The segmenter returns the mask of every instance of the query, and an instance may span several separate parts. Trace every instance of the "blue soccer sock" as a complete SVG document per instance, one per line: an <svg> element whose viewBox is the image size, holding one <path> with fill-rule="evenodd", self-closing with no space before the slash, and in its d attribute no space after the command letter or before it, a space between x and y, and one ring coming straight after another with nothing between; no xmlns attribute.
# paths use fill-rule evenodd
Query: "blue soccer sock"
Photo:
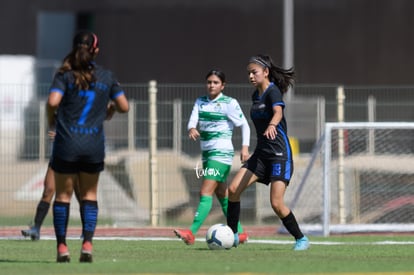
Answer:
<svg viewBox="0 0 414 275"><path fill-rule="evenodd" d="M62 243L66 245L66 235L70 209L70 203L59 202L55 201L53 205L53 221L55 232L57 243L58 245Z"/></svg>
<svg viewBox="0 0 414 275"><path fill-rule="evenodd" d="M97 201L83 200L80 205L82 218L81 217L82 222L82 226L83 242L87 241L92 242L92 240L96 227L97 223L98 211L98 206Z"/></svg>

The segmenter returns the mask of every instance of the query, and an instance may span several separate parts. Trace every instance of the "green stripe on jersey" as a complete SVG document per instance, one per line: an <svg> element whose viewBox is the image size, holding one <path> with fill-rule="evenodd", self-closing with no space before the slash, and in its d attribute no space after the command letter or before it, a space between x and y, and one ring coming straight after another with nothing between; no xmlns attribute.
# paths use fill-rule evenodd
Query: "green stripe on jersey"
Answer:
<svg viewBox="0 0 414 275"><path fill-rule="evenodd" d="M224 113L214 112L208 112L200 111L199 114L199 120L202 121L224 121L228 120L227 115L223 114Z"/></svg>
<svg viewBox="0 0 414 275"><path fill-rule="evenodd" d="M214 139L231 139L232 137L232 133L231 131L215 132L210 132L204 131L200 133L200 139L203 141L208 141Z"/></svg>
<svg viewBox="0 0 414 275"><path fill-rule="evenodd" d="M210 150L208 151L204 151L202 152L202 156L203 160L209 159L222 158L230 158L232 161L232 159L234 155L234 151L218 150Z"/></svg>

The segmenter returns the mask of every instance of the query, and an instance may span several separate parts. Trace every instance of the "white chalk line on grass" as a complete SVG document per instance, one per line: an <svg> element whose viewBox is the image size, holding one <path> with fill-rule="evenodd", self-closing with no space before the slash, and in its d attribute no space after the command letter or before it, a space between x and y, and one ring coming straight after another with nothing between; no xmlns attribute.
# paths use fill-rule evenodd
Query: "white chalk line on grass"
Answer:
<svg viewBox="0 0 414 275"><path fill-rule="evenodd" d="M414 241L383 241L361 242L356 242L324 241L312 241L311 239L310 244L313 245L375 245L414 245ZM162 237L123 237L119 236L109 237L102 237L96 236L93 240L109 240L132 241L182 241L178 238ZM250 240L249 238L248 243L251 244L293 244L295 241L287 240L282 240L254 239ZM24 240L28 239L21 236L16 237L12 237L0 237L0 240ZM42 236L40 240L56 240L54 236ZM74 240L78 240L81 238L79 237L70 236L66 239ZM205 241L205 238L196 238L197 241Z"/></svg>

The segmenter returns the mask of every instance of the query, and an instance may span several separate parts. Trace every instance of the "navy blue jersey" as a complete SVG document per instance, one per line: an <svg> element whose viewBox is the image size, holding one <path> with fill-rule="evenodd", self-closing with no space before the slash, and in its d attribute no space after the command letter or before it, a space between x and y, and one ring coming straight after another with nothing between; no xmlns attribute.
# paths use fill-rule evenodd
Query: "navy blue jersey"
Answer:
<svg viewBox="0 0 414 275"><path fill-rule="evenodd" d="M97 82L90 84L89 90L80 90L75 86L73 72L57 73L54 78L49 92L60 92L63 96L57 111L56 126L56 136L54 142L53 155L63 160L72 162L79 161L92 163L103 162L105 155L105 140L103 123L106 117L107 106L109 101L124 93L111 71L105 70L96 65L94 74Z"/></svg>
<svg viewBox="0 0 414 275"><path fill-rule="evenodd" d="M285 105L281 92L277 86L271 83L264 93L260 97L257 90L253 93L252 98L253 103L251 109L250 115L256 129L257 141L256 151L262 156L277 157L283 159L291 159L291 153L290 146L287 134L287 127L285 118L283 113L282 119L276 127L277 131L276 139L272 140L263 135L269 124L273 116L273 107L277 105L281 106L283 112Z"/></svg>

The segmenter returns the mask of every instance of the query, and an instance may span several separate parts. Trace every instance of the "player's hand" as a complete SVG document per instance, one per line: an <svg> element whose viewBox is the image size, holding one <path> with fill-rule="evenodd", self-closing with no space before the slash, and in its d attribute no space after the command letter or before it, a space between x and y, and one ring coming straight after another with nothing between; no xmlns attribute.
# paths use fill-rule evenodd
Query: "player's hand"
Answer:
<svg viewBox="0 0 414 275"><path fill-rule="evenodd" d="M277 134L276 126L272 124L269 124L263 135L267 137L267 138L272 140L276 138Z"/></svg>
<svg viewBox="0 0 414 275"><path fill-rule="evenodd" d="M192 128L191 128L188 133L190 139L195 140L193 141L197 140L197 139L200 135L198 131L196 130L198 129Z"/></svg>
<svg viewBox="0 0 414 275"><path fill-rule="evenodd" d="M241 163L245 164L244 163L250 158L250 155L248 151L248 147L247 146L243 146L240 153L240 157Z"/></svg>
<svg viewBox="0 0 414 275"><path fill-rule="evenodd" d="M110 101L112 102L109 102L107 107L106 118L104 119L109 120L112 118L116 111L116 107L114 102Z"/></svg>
<svg viewBox="0 0 414 275"><path fill-rule="evenodd" d="M56 135L56 133L55 129L49 129L48 132L48 136L51 141L53 141Z"/></svg>

